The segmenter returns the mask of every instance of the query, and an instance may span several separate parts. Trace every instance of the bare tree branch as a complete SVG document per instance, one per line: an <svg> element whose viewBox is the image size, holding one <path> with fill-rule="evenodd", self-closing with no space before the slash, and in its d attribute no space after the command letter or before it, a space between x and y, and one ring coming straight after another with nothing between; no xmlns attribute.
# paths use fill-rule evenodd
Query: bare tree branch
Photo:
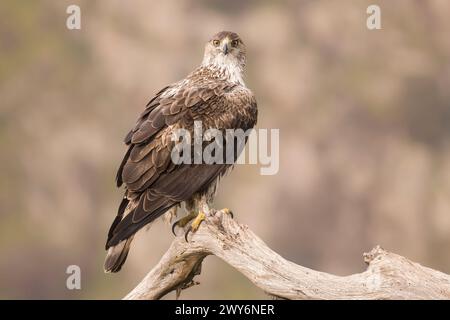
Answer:
<svg viewBox="0 0 450 320"><path fill-rule="evenodd" d="M200 274L203 259L210 254L217 256L243 274L257 286L270 295L285 299L450 299L450 275L422 266L403 257L377 247L363 256L369 267L362 273L341 277L309 269L288 261L273 251L245 225L240 225L227 214L219 211L206 219L187 243L182 236L177 237L159 262L147 275L136 288L131 291L124 299L159 299L172 290L180 291L194 284L194 276Z"/></svg>

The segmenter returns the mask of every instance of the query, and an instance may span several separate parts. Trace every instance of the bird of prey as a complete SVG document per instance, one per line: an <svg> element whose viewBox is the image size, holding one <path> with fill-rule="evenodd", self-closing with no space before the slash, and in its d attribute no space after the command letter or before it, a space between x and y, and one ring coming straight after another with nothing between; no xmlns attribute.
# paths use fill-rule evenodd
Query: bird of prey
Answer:
<svg viewBox="0 0 450 320"><path fill-rule="evenodd" d="M204 130L211 129L225 130L234 129L249 130L255 126L257 118L257 105L254 95L246 86L243 80L243 73L246 61L246 48L240 37L235 32L223 31L216 34L206 43L202 63L184 79L167 86L154 95L132 129L126 136L124 141L128 148L116 175L117 187L125 185L125 194L108 234L105 248L107 252L104 267L105 272L118 272L125 262L134 234L139 230L171 209L184 203L189 214L174 225L189 227L188 231L195 232L205 217L204 206L212 202L218 180L232 167L234 163L173 163L171 154L176 142L171 138L175 129L183 129L193 133L195 121L201 121ZM234 162L243 149L234 150Z"/></svg>

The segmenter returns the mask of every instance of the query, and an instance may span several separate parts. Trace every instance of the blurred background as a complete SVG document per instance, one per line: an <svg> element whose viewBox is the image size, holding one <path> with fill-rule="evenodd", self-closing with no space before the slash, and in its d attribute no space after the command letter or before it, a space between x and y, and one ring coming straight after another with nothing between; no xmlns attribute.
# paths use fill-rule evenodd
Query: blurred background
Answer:
<svg viewBox="0 0 450 320"><path fill-rule="evenodd" d="M183 78L201 62L205 40L219 30L232 30L240 34L248 48L247 84L257 96L259 111L258 128L280 128L280 169L277 175L261 176L257 165L240 165L222 182L215 206L231 208L239 222L246 224L272 248L287 259L311 268L340 275L362 272L365 268L361 254L378 245L430 267L450 274L450 6L447 0L346 1L149 1L145 0L49 1L7 1L0 1L0 298L41 299L99 299L120 298L130 291L158 261L173 239L169 226L160 220L136 237L127 262L120 274L103 274L104 245L107 231L116 213L123 191L115 188L114 176L125 150L122 140L151 96L165 85ZM182 291L181 299L269 298L237 272L215 257L207 257L199 278L201 285ZM367 6L374 3L381 7L382 29L371 31L366 28ZM73 264L81 266L81 290L66 289L66 267ZM68 30L66 9L71 3L81 6L81 30Z"/></svg>

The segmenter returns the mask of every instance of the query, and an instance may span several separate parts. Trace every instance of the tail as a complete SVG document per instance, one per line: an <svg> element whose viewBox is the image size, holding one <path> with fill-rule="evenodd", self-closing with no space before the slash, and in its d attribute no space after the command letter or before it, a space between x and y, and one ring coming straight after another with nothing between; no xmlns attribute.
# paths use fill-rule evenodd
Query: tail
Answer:
<svg viewBox="0 0 450 320"><path fill-rule="evenodd" d="M126 197L123 198L118 210L118 213L109 230L105 247L107 253L104 265L104 271L108 273L113 272L118 272L126 260L134 234L140 229L154 220L171 208L176 202L166 200L165 198L158 199L151 203L155 206L146 211L144 207L144 201L146 199L146 193L142 193L138 199L130 200ZM137 220L134 219L138 216Z"/></svg>
<svg viewBox="0 0 450 320"><path fill-rule="evenodd" d="M109 248L107 252L104 264L104 271L107 273L114 273L120 271L122 266L125 262L130 248L130 245L133 239L132 235L129 239L123 240L116 245Z"/></svg>
<svg viewBox="0 0 450 320"><path fill-rule="evenodd" d="M108 237L105 249L107 249L107 252L104 264L104 273L112 273L119 272L122 266L125 262L130 249L130 245L133 239L133 235L119 242L115 245L111 246L109 242L112 237L117 226L125 215L130 212L130 210L133 205L126 197L124 197L119 207L117 215L110 228L108 233Z"/></svg>

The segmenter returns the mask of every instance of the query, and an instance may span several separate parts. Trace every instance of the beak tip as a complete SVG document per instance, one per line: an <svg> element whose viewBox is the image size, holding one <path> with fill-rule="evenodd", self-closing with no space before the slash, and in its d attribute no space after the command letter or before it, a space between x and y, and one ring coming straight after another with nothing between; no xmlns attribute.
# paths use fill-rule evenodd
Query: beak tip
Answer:
<svg viewBox="0 0 450 320"><path fill-rule="evenodd" d="M230 52L229 51L228 45L224 45L223 50L224 55L226 55Z"/></svg>

